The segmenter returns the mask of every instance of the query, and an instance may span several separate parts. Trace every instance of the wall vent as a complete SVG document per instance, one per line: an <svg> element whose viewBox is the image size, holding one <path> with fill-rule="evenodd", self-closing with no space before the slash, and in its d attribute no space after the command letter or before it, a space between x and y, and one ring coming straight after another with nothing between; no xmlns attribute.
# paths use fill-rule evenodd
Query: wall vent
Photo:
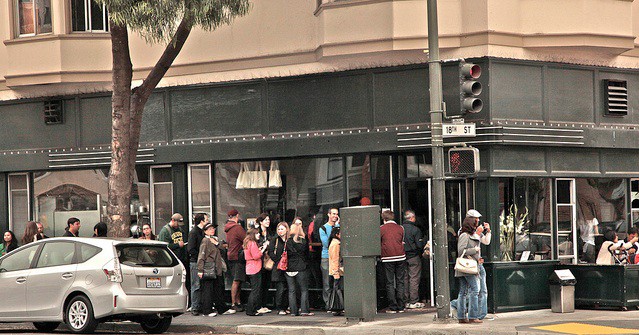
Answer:
<svg viewBox="0 0 639 335"><path fill-rule="evenodd" d="M49 125L62 124L64 121L63 104L63 100L50 100L44 102L44 111L43 109L45 125Z"/></svg>
<svg viewBox="0 0 639 335"><path fill-rule="evenodd" d="M604 93L604 115L609 116L626 116L628 113L628 98L627 81L621 80L603 79Z"/></svg>

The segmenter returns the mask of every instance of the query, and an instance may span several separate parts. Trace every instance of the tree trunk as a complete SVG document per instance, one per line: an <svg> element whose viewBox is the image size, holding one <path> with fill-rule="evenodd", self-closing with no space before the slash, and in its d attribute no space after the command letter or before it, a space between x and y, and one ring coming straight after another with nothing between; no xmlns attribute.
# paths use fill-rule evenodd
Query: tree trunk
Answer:
<svg viewBox="0 0 639 335"><path fill-rule="evenodd" d="M130 203L132 187L130 162L131 148L130 120L131 112L130 107L131 93L132 67L129 50L127 26L120 26L111 22L111 31L113 66L112 120L111 165L109 173L107 214L109 219L109 236L118 237L128 237L130 221Z"/></svg>
<svg viewBox="0 0 639 335"><path fill-rule="evenodd" d="M118 237L128 237L130 224L130 202L135 170L135 162L140 139L141 124L144 107L153 91L166 73L181 50L190 33L192 26L187 20L182 20L171 42L167 46L160 58L141 85L131 91L132 67L129 49L127 28L111 23L111 32L113 63L112 126L112 147L111 168L109 174L108 204L107 211L109 219L109 236Z"/></svg>

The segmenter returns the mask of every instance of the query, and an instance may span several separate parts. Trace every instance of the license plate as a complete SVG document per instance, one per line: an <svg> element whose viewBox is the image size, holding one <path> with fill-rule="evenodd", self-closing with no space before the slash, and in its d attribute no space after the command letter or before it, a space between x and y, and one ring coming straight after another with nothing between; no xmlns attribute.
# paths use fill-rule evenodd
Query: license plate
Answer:
<svg viewBox="0 0 639 335"><path fill-rule="evenodd" d="M159 278L146 278L146 287L149 288L161 288L161 279Z"/></svg>

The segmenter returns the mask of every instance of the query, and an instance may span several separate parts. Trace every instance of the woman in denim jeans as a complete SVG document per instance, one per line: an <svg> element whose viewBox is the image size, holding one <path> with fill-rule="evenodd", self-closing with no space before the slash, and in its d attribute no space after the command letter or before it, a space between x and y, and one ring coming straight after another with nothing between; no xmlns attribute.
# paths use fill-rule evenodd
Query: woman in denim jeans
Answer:
<svg viewBox="0 0 639 335"><path fill-rule="evenodd" d="M480 279L478 274L472 275L455 271L455 277L459 277L459 291L457 309L457 317L460 323L482 323L479 313L478 298L480 287ZM474 235L477 228L475 226L475 219L467 217L463 221L460 235L458 241L458 254L472 257L479 262L480 241ZM466 318L466 306L468 306L468 318Z"/></svg>
<svg viewBox="0 0 639 335"><path fill-rule="evenodd" d="M315 315L309 311L308 278L308 243L306 239L301 225L293 224L290 228L290 236L286 243L286 248L288 259L288 266L286 272L286 277L289 293L289 305L293 316L310 316ZM300 303L301 315L298 310L297 299L297 292L298 286L300 291Z"/></svg>

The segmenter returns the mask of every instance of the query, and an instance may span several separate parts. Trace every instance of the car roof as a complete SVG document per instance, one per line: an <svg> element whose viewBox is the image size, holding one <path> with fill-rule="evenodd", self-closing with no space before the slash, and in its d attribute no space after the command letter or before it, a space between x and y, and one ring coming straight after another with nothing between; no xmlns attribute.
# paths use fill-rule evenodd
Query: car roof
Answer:
<svg viewBox="0 0 639 335"><path fill-rule="evenodd" d="M54 237L38 241L38 243L57 241L73 241L80 242L102 247L123 244L154 244L158 245L167 244L166 242L151 240L138 239L132 238L120 238L98 237Z"/></svg>

